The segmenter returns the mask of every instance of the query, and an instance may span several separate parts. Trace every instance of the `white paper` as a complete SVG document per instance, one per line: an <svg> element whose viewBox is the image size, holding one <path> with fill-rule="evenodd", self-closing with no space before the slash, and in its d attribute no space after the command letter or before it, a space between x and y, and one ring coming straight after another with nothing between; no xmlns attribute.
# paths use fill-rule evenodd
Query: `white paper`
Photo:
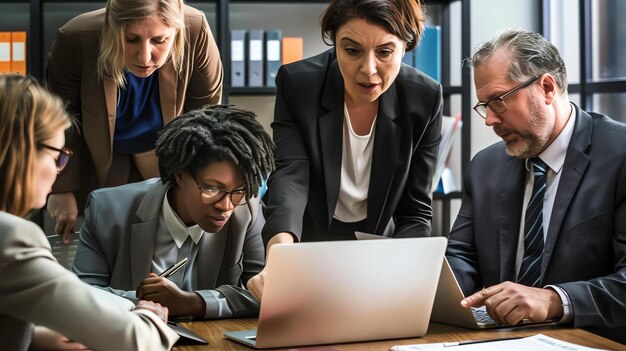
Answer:
<svg viewBox="0 0 626 351"><path fill-rule="evenodd" d="M453 173L449 167L445 167L442 171L440 177L444 194L448 194L454 191L455 191L459 190L456 185Z"/></svg>
<svg viewBox="0 0 626 351"><path fill-rule="evenodd" d="M412 345L403 345L393 346L390 350L395 351L433 350L462 351L494 351L498 350L507 351L513 350L536 351L586 351L601 350L594 348L590 348L567 342L541 334L519 339L477 343L464 345L452 346L446 346L447 343L416 344Z"/></svg>

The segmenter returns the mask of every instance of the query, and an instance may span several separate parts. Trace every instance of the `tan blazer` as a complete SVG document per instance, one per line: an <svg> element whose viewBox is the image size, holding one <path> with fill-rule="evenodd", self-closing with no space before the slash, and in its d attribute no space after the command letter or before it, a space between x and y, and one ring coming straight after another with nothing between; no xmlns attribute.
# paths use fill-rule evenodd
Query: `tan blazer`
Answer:
<svg viewBox="0 0 626 351"><path fill-rule="evenodd" d="M70 114L75 117L79 124L68 136L67 144L75 150L75 155L64 172L58 177L54 187L56 193L81 190L86 195L93 189L101 187L106 179L112 163L112 142L115 129L117 96L117 88L114 82L108 79L98 80L96 72L96 65L99 52L99 37L105 14L104 8L77 16L60 28L48 59L46 74L49 89L62 97ZM223 73L222 65L218 49L205 16L202 12L185 5L185 21L187 29L185 57L182 72L178 75L170 60L158 70L159 90L164 124L169 123L174 117L190 110L199 108L207 104L217 104L221 101Z"/></svg>
<svg viewBox="0 0 626 351"><path fill-rule="evenodd" d="M58 264L51 253L49 244L43 232L34 223L4 212L0 213L0 344L3 350L27 350L30 343L33 324L41 325L57 331L74 340L78 341L95 350L169 350L178 338L177 334L155 315L146 311L136 311L130 312L120 307L98 300L92 288L78 279L75 275Z"/></svg>

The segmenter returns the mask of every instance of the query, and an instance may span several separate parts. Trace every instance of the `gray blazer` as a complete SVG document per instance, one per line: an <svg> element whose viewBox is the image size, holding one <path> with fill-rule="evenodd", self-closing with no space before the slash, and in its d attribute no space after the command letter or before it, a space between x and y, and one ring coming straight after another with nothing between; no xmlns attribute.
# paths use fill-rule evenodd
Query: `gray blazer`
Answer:
<svg viewBox="0 0 626 351"><path fill-rule="evenodd" d="M38 226L31 222L4 212L0 212L0 346L4 350L28 350L34 324L42 325L54 330L95 350L169 350L179 337L164 322L151 312L143 311L128 311L100 300L91 287L82 282L73 274L56 262L50 250L50 246L44 234Z"/></svg>
<svg viewBox="0 0 626 351"><path fill-rule="evenodd" d="M574 327L621 328L622 332L606 331L623 337L626 324L626 216L626 126L600 114L586 112L575 106L577 119L565 159L548 229L543 256L541 285L557 285L566 291L571 300L574 314ZM506 155L503 142L499 142L478 153L471 162L465 180L462 206L449 237L447 257L465 294L471 294L485 286L490 286L508 280L515 281L515 261L524 192L524 160Z"/></svg>
<svg viewBox="0 0 626 351"><path fill-rule="evenodd" d="M74 261L73 271L84 281L122 296L127 296L127 291L134 291L142 280L149 276L162 205L169 183L163 184L158 178L113 188L95 190L89 197L81 230L80 242ZM258 314L259 304L243 287L249 279L261 271L264 264L264 249L260 233L265 220L259 210L259 198L253 198L245 205L237 207L226 225L216 234L204 234L199 243L197 262L197 292L207 303L207 319L251 316ZM212 240L208 240L206 235L216 235Z"/></svg>

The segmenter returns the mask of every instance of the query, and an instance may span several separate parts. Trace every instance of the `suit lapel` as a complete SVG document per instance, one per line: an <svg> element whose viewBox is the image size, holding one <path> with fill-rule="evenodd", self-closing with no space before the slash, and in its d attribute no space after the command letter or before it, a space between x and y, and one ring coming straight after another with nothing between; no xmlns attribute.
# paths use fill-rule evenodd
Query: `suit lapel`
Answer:
<svg viewBox="0 0 626 351"><path fill-rule="evenodd" d="M198 267L203 267L197 271L203 273L197 275L197 289L204 289L207 287L217 287L218 278L222 267L216 263L218 262L222 262L227 248L226 247L230 229L233 218L231 218L218 233L204 233L198 244L198 250L196 259Z"/></svg>
<svg viewBox="0 0 626 351"><path fill-rule="evenodd" d="M159 220L164 197L170 184L162 184L159 180L151 185L136 212L138 222L131 225L130 247L131 277L131 282L137 283L148 276L150 272L153 253L157 234L157 230L166 230L166 228L158 228Z"/></svg>
<svg viewBox="0 0 626 351"><path fill-rule="evenodd" d="M158 69L160 103L163 120L164 125L167 124L178 114L176 110L177 103L176 102L177 95L178 75L170 59L165 65Z"/></svg>
<svg viewBox="0 0 626 351"><path fill-rule="evenodd" d="M320 143L322 154L322 159L326 189L328 224L329 225L334 213L339 191L341 175L342 149L344 112L344 84L336 59L330 65L321 100L322 107L329 111L318 119Z"/></svg>
<svg viewBox="0 0 626 351"><path fill-rule="evenodd" d="M521 218L525 186L525 163L522 159L511 157L507 163L503 172L499 175L500 189L497 208L499 221L500 257L500 281L515 280L515 263L519 239Z"/></svg>
<svg viewBox="0 0 626 351"><path fill-rule="evenodd" d="M542 262L542 278L544 276L566 213L568 209L572 199L578 188L589 162L589 158L585 153L591 143L591 136L593 127L591 117L585 112L575 106L577 116L574 128L567 152L553 206L545 244Z"/></svg>
<svg viewBox="0 0 626 351"><path fill-rule="evenodd" d="M383 208L392 186L392 181L396 167L400 150L400 144L402 133L400 126L396 123L396 119L400 114L395 84L392 84L388 90L380 97L378 113L376 120L375 135L372 159L370 181L368 192L368 198L367 221L368 230L378 233L383 231L388 223L380 223L383 213ZM393 140L397 142L388 142Z"/></svg>

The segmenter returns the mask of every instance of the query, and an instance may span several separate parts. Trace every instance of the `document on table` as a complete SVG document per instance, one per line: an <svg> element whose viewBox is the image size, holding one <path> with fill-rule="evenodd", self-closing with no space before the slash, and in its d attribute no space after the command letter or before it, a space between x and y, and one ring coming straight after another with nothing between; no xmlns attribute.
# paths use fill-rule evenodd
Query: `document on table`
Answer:
<svg viewBox="0 0 626 351"><path fill-rule="evenodd" d="M586 351L601 350L594 348L590 348L567 342L541 334L518 339L513 339L498 341L486 341L474 343L470 343L461 345L451 345L454 343L439 343L423 344L403 345L393 346L390 351L405 351L428 350L466 351L482 351L511 350L540 351Z"/></svg>

